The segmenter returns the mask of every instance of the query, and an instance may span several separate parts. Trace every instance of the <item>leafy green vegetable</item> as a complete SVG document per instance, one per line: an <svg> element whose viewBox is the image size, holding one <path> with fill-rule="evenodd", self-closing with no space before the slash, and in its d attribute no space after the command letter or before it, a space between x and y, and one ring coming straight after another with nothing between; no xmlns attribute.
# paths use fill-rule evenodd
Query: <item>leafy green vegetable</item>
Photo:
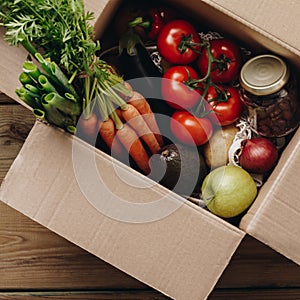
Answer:
<svg viewBox="0 0 300 300"><path fill-rule="evenodd" d="M126 103L120 94L126 97L132 93L125 86L121 77L105 62L99 59L96 54L100 47L99 41L93 41L94 29L90 22L93 18L93 14L85 11L83 0L0 0L0 18L7 31L4 38L11 44L16 45L21 44L37 61L43 70L39 69L32 61L25 62L23 66L23 72L20 76L20 81L23 86L16 91L19 97L32 107L35 114L69 131L73 132L81 112L88 118L96 104L103 119L107 118L110 112L108 108L113 103L124 107Z"/></svg>
<svg viewBox="0 0 300 300"><path fill-rule="evenodd" d="M7 30L5 38L10 44L15 45L29 41L39 47L43 48L45 58L49 57L51 60L64 67L69 74L82 70L87 70L93 61L96 51L100 49L100 43L93 41L93 28L88 21L93 19L93 13L85 13L83 0L32 0L0 1L0 15Z"/></svg>

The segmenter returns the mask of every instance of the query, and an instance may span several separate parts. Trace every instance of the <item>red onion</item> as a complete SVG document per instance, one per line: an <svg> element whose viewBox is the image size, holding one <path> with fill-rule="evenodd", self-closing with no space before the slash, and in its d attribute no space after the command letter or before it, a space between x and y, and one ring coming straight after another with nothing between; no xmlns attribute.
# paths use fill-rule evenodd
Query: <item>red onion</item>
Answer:
<svg viewBox="0 0 300 300"><path fill-rule="evenodd" d="M277 162L278 158L278 151L274 144L266 138L260 137L257 138L247 139L241 142L241 152L239 158L239 163L242 168L249 172L254 173L261 174L265 173L269 171L274 167Z"/></svg>

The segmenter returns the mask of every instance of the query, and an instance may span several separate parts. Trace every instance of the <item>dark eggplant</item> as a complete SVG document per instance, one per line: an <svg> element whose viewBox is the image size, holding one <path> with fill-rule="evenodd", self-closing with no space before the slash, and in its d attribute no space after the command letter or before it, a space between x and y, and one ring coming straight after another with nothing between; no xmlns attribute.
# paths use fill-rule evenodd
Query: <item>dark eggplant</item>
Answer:
<svg viewBox="0 0 300 300"><path fill-rule="evenodd" d="M144 95L150 105L153 112L171 116L173 109L168 106L161 96L161 79L163 74L153 61L150 55L150 52L140 39L139 36L131 31L129 31L120 39L119 46L119 55L117 65L118 70L125 80L130 82L134 90L135 90Z"/></svg>
<svg viewBox="0 0 300 300"><path fill-rule="evenodd" d="M155 77L159 78L162 77L162 73L152 60L150 54L145 46L141 44L136 44L129 53L127 49L123 49L119 57L119 71L123 74L125 79L127 80L144 77Z"/></svg>

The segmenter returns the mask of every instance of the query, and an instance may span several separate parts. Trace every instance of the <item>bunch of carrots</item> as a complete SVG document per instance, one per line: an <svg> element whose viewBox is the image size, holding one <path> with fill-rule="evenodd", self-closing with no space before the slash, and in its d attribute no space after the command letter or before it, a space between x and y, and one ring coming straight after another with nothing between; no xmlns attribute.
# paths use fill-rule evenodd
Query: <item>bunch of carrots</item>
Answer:
<svg viewBox="0 0 300 300"><path fill-rule="evenodd" d="M93 140L99 134L111 151L113 157L120 158L124 152L125 148L140 170L146 175L150 173L149 160L149 155L157 153L163 145L163 140L154 115L149 104L143 95L133 90L129 83L125 81L107 89L90 103L93 109L87 106L80 118L78 122L79 129L87 139ZM126 93L120 93L121 90ZM117 94L114 90L119 91Z"/></svg>
<svg viewBox="0 0 300 300"><path fill-rule="evenodd" d="M62 128L71 133L76 133L78 128L84 132L86 136L94 136L98 133L116 156L124 147L144 175L150 173L149 162L149 153L156 153L162 145L162 139L154 116L145 98L136 92L118 76L111 66L99 58L97 54L101 47L99 41L93 41L94 29L90 23L93 18L93 13L85 12L83 0L39 0L11 1L5 0L0 2L0 22L7 30L4 38L12 45L22 45L29 53L30 60L24 63L20 80L22 87L16 90L17 95L29 105L37 117Z"/></svg>

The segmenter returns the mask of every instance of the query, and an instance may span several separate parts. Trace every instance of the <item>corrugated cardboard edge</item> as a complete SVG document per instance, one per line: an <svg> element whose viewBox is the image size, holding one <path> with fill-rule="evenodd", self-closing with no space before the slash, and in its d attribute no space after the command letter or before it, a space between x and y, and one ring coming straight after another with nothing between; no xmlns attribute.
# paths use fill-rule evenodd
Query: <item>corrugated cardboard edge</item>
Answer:
<svg viewBox="0 0 300 300"><path fill-rule="evenodd" d="M295 262L300 265L300 241L299 237L300 227L300 187L299 183L300 175L300 129L299 129L283 153L279 162L272 174L262 188L257 199L251 208L241 221L240 228L254 237Z"/></svg>
<svg viewBox="0 0 300 300"><path fill-rule="evenodd" d="M237 31L242 32L244 36L243 40L248 42L250 45L261 46L273 52L283 56L290 60L299 67L300 65L300 50L295 47L292 43L293 39L292 36L289 45L284 41L276 36L270 31L269 31L263 26L258 26L254 23L253 23L251 18L241 17L238 8L234 5L236 1L201 0L206 4L211 7L210 10L213 8L225 15L238 22L239 22L238 27L231 28L227 27L226 22L220 20L223 18L216 18L214 22L218 27L222 28L224 27L230 33L234 35ZM257 12L254 10L249 10L249 14ZM280 20L280 12L278 12L278 17ZM250 3L247 5L252 6Z"/></svg>
<svg viewBox="0 0 300 300"><path fill-rule="evenodd" d="M174 299L205 299L212 290L245 234L244 232L204 210L186 201L174 212L167 217L159 221L142 224L133 224L115 221L96 210L86 199L79 188L73 173L70 155L73 137L53 127L37 122L34 126L1 186L0 195L1 200L32 219L125 272ZM120 185L125 197L137 198L142 196L146 198L152 193L164 194L170 192L158 185L147 192L134 190L123 183L113 173L111 169L111 157L83 143L82 150L87 151L96 151L96 160L99 168L106 171L110 185L117 188L113 191L117 193ZM165 201L174 201L174 194L170 194ZM103 198L110 196L103 187ZM125 166L116 164L116 168L126 168L134 172Z"/></svg>

